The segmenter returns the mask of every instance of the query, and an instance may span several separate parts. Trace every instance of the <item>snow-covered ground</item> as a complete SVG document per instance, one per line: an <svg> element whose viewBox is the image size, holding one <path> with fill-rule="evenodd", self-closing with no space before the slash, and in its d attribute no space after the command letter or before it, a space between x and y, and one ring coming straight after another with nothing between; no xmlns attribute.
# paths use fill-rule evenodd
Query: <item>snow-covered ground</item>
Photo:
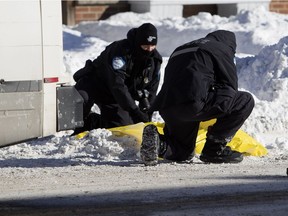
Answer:
<svg viewBox="0 0 288 216"><path fill-rule="evenodd" d="M162 163L158 166L146 169L139 161L138 152L139 147L133 137L117 137L107 130L99 129L91 131L88 136L80 140L69 136L72 131L60 132L52 136L0 149L0 201L19 200L38 197L59 197L74 194L99 193L111 193L116 191L118 180L120 192L126 191L148 189L176 187L183 189L187 184L193 187L199 186L200 182L193 182L193 172L202 180L201 188L206 179L208 185L223 185L222 192L226 194L225 185L232 183L226 179L234 179L237 184L241 184L238 180L245 176L244 184L240 188L242 192L251 191L251 185L245 188L245 182L250 181L253 175L253 185L257 188L258 182L269 181L265 186L266 190L278 188L270 186L281 176L286 176L286 167L288 167L288 116L287 112L288 104L288 16L269 12L262 8L252 11L243 11L237 15L226 18L206 13L201 13L187 18L175 17L160 19L149 14L121 13L99 22L85 22L75 26L63 26L64 63L63 75L69 76L73 85L72 74L83 66L88 58L94 60L110 42L126 37L126 33L130 28L137 27L144 22L151 22L157 27L159 36L158 49L164 58L162 74L169 56L176 47L184 43L204 36L209 32L220 29L225 29L235 32L237 40L237 64L240 90L248 91L254 95L256 103L254 110L241 129L253 137L268 149L268 155L262 158L258 157L246 157L243 163L236 165L206 165L200 162L196 156L194 165L180 165ZM276 183L279 190L288 190L287 178ZM153 121L163 121L157 112L153 117ZM215 194L218 190L206 188L208 192ZM177 174L179 178L167 174L168 171ZM209 172L219 180L211 177L209 181ZM175 181L169 183L169 178ZM154 182L151 188L150 182Z"/></svg>

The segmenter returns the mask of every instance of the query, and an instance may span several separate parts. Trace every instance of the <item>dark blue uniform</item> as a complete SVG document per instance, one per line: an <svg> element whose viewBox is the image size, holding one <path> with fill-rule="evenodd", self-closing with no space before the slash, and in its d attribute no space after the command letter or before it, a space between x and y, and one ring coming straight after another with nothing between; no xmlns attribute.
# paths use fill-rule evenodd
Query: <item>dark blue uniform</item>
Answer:
<svg viewBox="0 0 288 216"><path fill-rule="evenodd" d="M160 75L160 67L163 59L156 49L151 52L146 52L142 50L136 40L138 28L133 28L127 34L127 38L122 40L111 43L100 55L95 61L87 60L85 67L74 74L74 79L76 83L75 87L83 97L85 101L84 106L84 115L85 127L81 130L89 130L95 128L108 128L132 124L142 121L151 121L151 113L142 112L143 107L139 107L134 101L141 101L144 96L142 94L144 89L149 103L152 104L155 97L159 83ZM89 118L90 110L94 103L98 105L102 115L93 114L93 119Z"/></svg>

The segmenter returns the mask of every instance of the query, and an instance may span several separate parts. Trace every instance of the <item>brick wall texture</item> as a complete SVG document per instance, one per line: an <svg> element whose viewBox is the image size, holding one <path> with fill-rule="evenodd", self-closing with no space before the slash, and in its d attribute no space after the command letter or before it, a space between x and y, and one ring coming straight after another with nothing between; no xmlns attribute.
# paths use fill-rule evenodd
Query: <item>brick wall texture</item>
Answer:
<svg viewBox="0 0 288 216"><path fill-rule="evenodd" d="M119 2L121 3L108 4L104 4L84 5L75 5L75 23L78 23L82 21L94 21L104 19L106 19L112 15L117 14L115 13L130 11L130 5L127 3L123 3Z"/></svg>
<svg viewBox="0 0 288 216"><path fill-rule="evenodd" d="M288 0L272 0L270 4L270 11L284 14L288 14Z"/></svg>

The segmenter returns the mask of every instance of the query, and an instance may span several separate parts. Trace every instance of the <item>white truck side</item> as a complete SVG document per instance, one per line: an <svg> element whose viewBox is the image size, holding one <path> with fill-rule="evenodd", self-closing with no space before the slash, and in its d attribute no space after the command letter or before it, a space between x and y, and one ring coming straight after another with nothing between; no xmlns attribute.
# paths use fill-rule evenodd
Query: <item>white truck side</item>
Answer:
<svg viewBox="0 0 288 216"><path fill-rule="evenodd" d="M0 3L0 63L0 147L26 140L50 135L54 134L57 130L70 129L82 123L81 120L75 122L75 117L70 116L75 114L75 102L73 94L77 94L73 88L65 87L61 88L61 72L63 69L62 23L61 6L61 0L30 0L20 1L2 0ZM65 117L65 112L59 110L59 105L62 103L62 108L68 107L69 114L66 114L66 120L61 122L61 118ZM61 102L61 98L68 101L66 105ZM61 93L57 96L59 88ZM81 103L81 98L76 99ZM70 126L66 121L71 121Z"/></svg>

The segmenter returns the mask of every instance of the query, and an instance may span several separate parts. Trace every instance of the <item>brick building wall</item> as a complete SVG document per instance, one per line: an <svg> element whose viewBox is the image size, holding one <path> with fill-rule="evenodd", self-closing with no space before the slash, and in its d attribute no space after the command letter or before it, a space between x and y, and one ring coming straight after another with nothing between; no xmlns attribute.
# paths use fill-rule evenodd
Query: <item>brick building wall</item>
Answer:
<svg viewBox="0 0 288 216"><path fill-rule="evenodd" d="M130 5L127 1L111 0L95 0L93 1L62 1L62 3L63 23L69 25L74 25L79 23L83 21L94 21L106 19L112 15L116 14L120 12L125 12L130 11Z"/></svg>
<svg viewBox="0 0 288 216"><path fill-rule="evenodd" d="M93 21L97 20L106 19L112 15L121 12L129 11L130 7L128 3L126 2L118 2L110 3L108 2L106 3L102 1L103 3L94 4L90 5L75 5L75 22L78 23L86 20Z"/></svg>
<svg viewBox="0 0 288 216"><path fill-rule="evenodd" d="M288 0L271 0L270 7L270 11L284 14L288 14Z"/></svg>

